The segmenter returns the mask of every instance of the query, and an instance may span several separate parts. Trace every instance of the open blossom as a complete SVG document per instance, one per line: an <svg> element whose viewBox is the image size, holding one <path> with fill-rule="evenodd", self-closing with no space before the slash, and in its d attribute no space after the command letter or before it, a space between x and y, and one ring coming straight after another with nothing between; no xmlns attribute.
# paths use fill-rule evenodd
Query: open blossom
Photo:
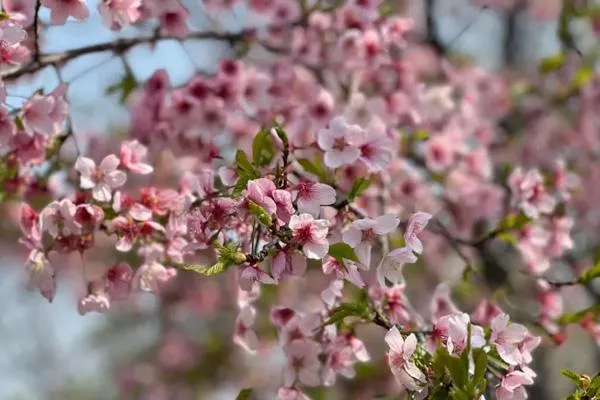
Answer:
<svg viewBox="0 0 600 400"><path fill-rule="evenodd" d="M306 257L313 259L322 259L328 253L329 245L327 238L329 223L325 220L320 219L316 220L309 214L302 214L298 215L293 215L290 220L289 226L293 233L294 240L301 246Z"/></svg>
<svg viewBox="0 0 600 400"><path fill-rule="evenodd" d="M98 167L92 159L86 157L80 156L75 163L75 167L80 173L80 187L83 189L92 189L92 197L98 201L103 202L111 201L112 195L112 191L125 183L126 179L126 174L122 171L117 170L120 161L118 157L112 154L105 157Z"/></svg>
<svg viewBox="0 0 600 400"><path fill-rule="evenodd" d="M320 352L320 345L310 340L298 339L290 342L286 349L286 354L288 361L284 369L284 385L291 386L297 382L309 386L315 386L319 385L321 381L320 374L321 364L318 358Z"/></svg>
<svg viewBox="0 0 600 400"><path fill-rule="evenodd" d="M327 256L323 261L322 265L323 273L327 275L334 271L335 271L337 279L345 279L352 283L356 286L361 288L365 286L365 283L363 279L360 274L357 263L350 260L344 259L344 265L339 261L333 257Z"/></svg>
<svg viewBox="0 0 600 400"><path fill-rule="evenodd" d="M518 345L527 337L528 333L527 328L521 324L509 323L509 317L505 314L501 314L494 319L491 324L492 330L490 338L490 342L496 345L496 348L501 358L510 365L517 365L522 361L522 356Z"/></svg>
<svg viewBox="0 0 600 400"><path fill-rule="evenodd" d="M298 389L294 388L283 387L278 389L277 394L275 400L310 400L310 398L305 394Z"/></svg>
<svg viewBox="0 0 600 400"><path fill-rule="evenodd" d="M30 134L37 133L46 136L52 135L56 130L56 126L52 114L55 107L56 98L49 96L44 96L36 94L24 104L22 111L22 120L27 129Z"/></svg>
<svg viewBox="0 0 600 400"><path fill-rule="evenodd" d="M247 266L241 271L239 280L240 288L246 291L251 291L255 283L271 284L275 284L277 282L269 274L259 268L256 264L252 264Z"/></svg>
<svg viewBox="0 0 600 400"><path fill-rule="evenodd" d="M154 169L151 165L143 162L143 160L146 156L148 152L147 148L138 141L136 140L125 142L122 144L120 154L120 163L126 168L135 173L146 175L152 173Z"/></svg>
<svg viewBox="0 0 600 400"><path fill-rule="evenodd" d="M53 25L60 25L64 24L69 16L72 16L78 20L83 21L89 17L89 10L86 4L85 0L41 0L41 4L51 9L51 21Z"/></svg>
<svg viewBox="0 0 600 400"><path fill-rule="evenodd" d="M293 192L294 199L297 203L298 212L311 214L315 218L319 216L321 206L330 205L334 203L336 199L336 191L329 185L307 181L297 184Z"/></svg>
<svg viewBox="0 0 600 400"><path fill-rule="evenodd" d="M540 214L550 214L554 209L557 201L548 193L544 187L543 177L536 168L524 173L521 168L516 168L511 174L508 181L513 197L513 202L529 217L533 219L538 218Z"/></svg>
<svg viewBox="0 0 600 400"><path fill-rule="evenodd" d="M417 235L419 235L425 228L427 224L432 217L432 215L428 213L422 212L417 212L409 217L408 225L404 235L404 238L407 246L413 250L416 254L421 254L423 250L423 246Z"/></svg>
<svg viewBox="0 0 600 400"><path fill-rule="evenodd" d="M325 156L324 160L326 165L331 168L337 168L343 165L350 164L356 161L360 155L360 151L358 147L365 132L357 125L349 125L341 115L331 120L328 128L321 129L318 134L318 143L320 148L325 152Z"/></svg>
<svg viewBox="0 0 600 400"><path fill-rule="evenodd" d="M362 265L368 269L371 262L371 250L374 242L378 236L387 235L394 231L400 223L398 218L390 214L386 214L374 219L362 219L354 221L348 229L343 232L343 241L354 248L357 256Z"/></svg>
<svg viewBox="0 0 600 400"><path fill-rule="evenodd" d="M417 340L414 334L411 334L404 339L397 328L395 326L386 333L385 340L389 348L387 355L388 364L397 382L409 390L419 390L426 381L425 375L411 360L413 354L416 349L417 344Z"/></svg>

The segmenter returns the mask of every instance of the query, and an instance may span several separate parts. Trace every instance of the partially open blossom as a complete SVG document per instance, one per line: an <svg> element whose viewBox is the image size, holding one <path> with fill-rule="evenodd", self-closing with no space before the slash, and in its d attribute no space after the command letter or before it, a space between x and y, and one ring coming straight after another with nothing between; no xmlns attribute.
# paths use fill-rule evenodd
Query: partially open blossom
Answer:
<svg viewBox="0 0 600 400"><path fill-rule="evenodd" d="M407 246L413 250L416 254L421 254L423 250L423 246L417 235L419 235L425 228L427 224L432 217L432 215L424 212L418 212L410 216L408 223L404 236L405 241Z"/></svg>
<svg viewBox="0 0 600 400"><path fill-rule="evenodd" d="M519 345L526 337L528 333L527 328L521 324L509 323L509 317L505 314L501 314L494 319L491 324L492 330L490 342L496 345L496 348L501 358L510 365L516 365L520 363L522 358L521 352L519 350Z"/></svg>
<svg viewBox="0 0 600 400"><path fill-rule="evenodd" d="M405 264L416 262L417 258L410 248L404 247L392 251L383 257L377 269L377 278L380 285L384 287L399 285L403 285L405 281L402 273L402 269ZM387 284L388 281L390 285Z"/></svg>
<svg viewBox="0 0 600 400"><path fill-rule="evenodd" d="M121 147L120 156L120 160L121 164L132 172L145 175L153 172L153 166L143 162L143 160L146 156L148 152L147 148L136 140L132 141L124 142Z"/></svg>
<svg viewBox="0 0 600 400"><path fill-rule="evenodd" d="M122 262L117 264L116 264L107 270L104 277L105 281L105 290L112 300L125 300L129 295L134 272L129 264Z"/></svg>
<svg viewBox="0 0 600 400"><path fill-rule="evenodd" d="M532 376L525 372L516 370L510 372L502 378L500 385L496 388L496 395L499 400L524 400L528 398L528 396L523 386L533 384Z"/></svg>
<svg viewBox="0 0 600 400"><path fill-rule="evenodd" d="M417 340L414 334L411 334L404 339L397 328L398 327L394 327L386 333L385 340L389 348L387 355L388 363L393 374L399 384L410 390L417 390L421 389L426 380L425 374L419 369L415 365L411 360L413 354L416 349L417 344Z"/></svg>
<svg viewBox="0 0 600 400"><path fill-rule="evenodd" d="M55 272L46 256L43 252L35 249L31 251L25 264L25 268L29 276L29 288L37 288L44 297L50 302L53 300L56 292Z"/></svg>
<svg viewBox="0 0 600 400"><path fill-rule="evenodd" d="M521 168L516 168L511 174L509 178L509 183L513 196L513 202L522 209L525 214L529 217L535 219L541 214L547 214L552 212L556 204L555 199L545 190L543 179L538 170L534 169L530 170L525 174Z"/></svg>
<svg viewBox="0 0 600 400"><path fill-rule="evenodd" d="M278 281L285 276L303 276L306 270L307 263L305 258L301 253L288 249L283 249L275 253L277 254L273 257L272 268L273 277Z"/></svg>

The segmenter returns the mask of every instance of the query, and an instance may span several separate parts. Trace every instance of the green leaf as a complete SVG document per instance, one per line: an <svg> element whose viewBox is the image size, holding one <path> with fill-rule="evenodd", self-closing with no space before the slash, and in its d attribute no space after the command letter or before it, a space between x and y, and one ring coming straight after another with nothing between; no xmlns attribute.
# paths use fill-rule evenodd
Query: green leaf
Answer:
<svg viewBox="0 0 600 400"><path fill-rule="evenodd" d="M238 172L239 176L246 175L251 179L255 179L259 177L259 175L248 159L247 155L241 150L238 150L236 153L235 159Z"/></svg>
<svg viewBox="0 0 600 400"><path fill-rule="evenodd" d="M240 391L236 398L236 400L245 400L249 399L252 394L253 390L254 389L249 388L245 388Z"/></svg>
<svg viewBox="0 0 600 400"><path fill-rule="evenodd" d="M267 165L272 161L275 156L275 147L272 140L271 134L269 129L262 129L256 136L253 142L253 147L252 151L253 163L258 166L263 166Z"/></svg>
<svg viewBox="0 0 600 400"><path fill-rule="evenodd" d="M119 97L121 104L125 103L128 97L133 91L137 86L137 82L135 78L131 72L127 71L124 77L118 82L114 84L107 87L105 91L107 95L119 94Z"/></svg>
<svg viewBox="0 0 600 400"><path fill-rule="evenodd" d="M248 200L249 208L250 212L257 218L257 220L269 228L272 224L272 219L270 215L264 210L264 208L259 205L251 200Z"/></svg>
<svg viewBox="0 0 600 400"><path fill-rule="evenodd" d="M485 377L486 372L488 363L487 358L487 353L482 349L473 349L472 353L473 355L474 370L473 379L473 387L477 388L478 392L474 395L479 395L484 394L487 384Z"/></svg>
<svg viewBox="0 0 600 400"><path fill-rule="evenodd" d="M593 317L597 317L600 313L600 304L596 304L580 311L572 313L567 313L562 316L555 321L562 325L566 325L580 322L589 315Z"/></svg>
<svg viewBox="0 0 600 400"><path fill-rule="evenodd" d="M318 157L314 162L307 159L298 159L298 161L305 171L312 174L317 176L321 182L326 183L331 183L332 179L326 167Z"/></svg>
<svg viewBox="0 0 600 400"><path fill-rule="evenodd" d="M599 277L600 277L600 261L593 266L587 270L583 272L581 276L578 278L577 282L579 283L586 284Z"/></svg>
<svg viewBox="0 0 600 400"><path fill-rule="evenodd" d="M580 383L581 376L575 372L571 370L567 369L561 369L561 371L560 371L562 375L568 378L579 387Z"/></svg>
<svg viewBox="0 0 600 400"><path fill-rule="evenodd" d="M25 128L24 124L22 120L19 116L16 116L14 121L16 126L19 130L24 130Z"/></svg>
<svg viewBox="0 0 600 400"><path fill-rule="evenodd" d="M547 74L551 72L555 71L559 69L563 66L566 61L566 55L563 53L556 53L552 55L541 60L538 69L541 74Z"/></svg>
<svg viewBox="0 0 600 400"><path fill-rule="evenodd" d="M369 187L371 183L371 179L369 178L358 178L354 183L348 195L348 202L350 203L352 202L358 197Z"/></svg>
<svg viewBox="0 0 600 400"><path fill-rule="evenodd" d="M180 264L179 267L184 270L191 271L207 276L213 276L221 273L225 271L227 267L225 264L219 261L213 265L208 267L197 264L190 264L186 263L184 264Z"/></svg>
<svg viewBox="0 0 600 400"><path fill-rule="evenodd" d="M277 135L282 142L283 142L284 148L288 148L289 146L289 140L287 135L283 127L276 121L274 121L274 129Z"/></svg>
<svg viewBox="0 0 600 400"><path fill-rule="evenodd" d="M353 316L362 318L367 319L369 316L369 312L368 308L365 304L357 303L343 303L337 307L330 313L329 317L323 326L340 323L347 317Z"/></svg>
<svg viewBox="0 0 600 400"><path fill-rule="evenodd" d="M330 245L328 255L334 258L339 262L343 264L343 259L347 259L355 262L359 261L354 249L347 244L342 242L341 242Z"/></svg>
<svg viewBox="0 0 600 400"><path fill-rule="evenodd" d="M592 77L594 73L593 67L583 66L578 70L573 78L572 82L572 86L576 89L580 89L588 83Z"/></svg>
<svg viewBox="0 0 600 400"><path fill-rule="evenodd" d="M523 227L532 221L529 217L522 213L517 214L509 214L502 222L502 226L503 230L518 229Z"/></svg>

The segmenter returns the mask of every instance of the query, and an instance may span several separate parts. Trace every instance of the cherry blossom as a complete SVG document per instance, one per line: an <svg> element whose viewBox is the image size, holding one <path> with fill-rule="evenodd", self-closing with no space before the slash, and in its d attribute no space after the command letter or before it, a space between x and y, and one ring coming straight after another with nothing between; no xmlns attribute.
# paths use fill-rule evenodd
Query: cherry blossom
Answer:
<svg viewBox="0 0 600 400"><path fill-rule="evenodd" d="M288 362L284 369L284 382L286 386L292 386L296 382L309 386L317 386L321 380L319 374L321 366L318 357L320 350L317 343L307 340L298 339L293 341L287 346Z"/></svg>
<svg viewBox="0 0 600 400"><path fill-rule="evenodd" d="M320 215L320 206L330 205L334 203L336 198L336 192L331 186L323 184L306 181L296 185L294 193L294 199L297 203L298 212L311 214L311 215L316 218Z"/></svg>
<svg viewBox="0 0 600 400"><path fill-rule="evenodd" d="M121 187L125 182L127 177L125 173L117 169L120 163L119 159L114 155L108 155L102 161L98 167L93 160L82 156L78 157L75 167L80 173L80 187L83 189L92 189L92 195L97 201L104 202L110 201L112 197L112 191L117 188Z"/></svg>
<svg viewBox="0 0 600 400"><path fill-rule="evenodd" d="M404 339L397 328L394 327L386 333L385 340L389 348L387 355L388 363L392 372L398 383L410 390L416 390L421 389L426 380L425 374L415 366L411 359L417 345L417 340L414 334L411 334Z"/></svg>
<svg viewBox="0 0 600 400"><path fill-rule="evenodd" d="M343 165L350 164L356 161L360 155L360 151L358 147L365 132L359 126L355 125L349 125L342 116L338 116L331 120L328 127L319 131L318 138L318 142L321 149L325 151L325 156L324 160L326 165L331 168L337 168Z"/></svg>
<svg viewBox="0 0 600 400"><path fill-rule="evenodd" d="M350 227L344 231L343 238L345 242L355 249L357 256L361 263L366 269L370 269L371 259L371 249L375 239L379 236L386 235L395 230L399 224L399 219L390 214L386 214L374 219L363 219L354 221Z"/></svg>
<svg viewBox="0 0 600 400"><path fill-rule="evenodd" d="M293 215L290 220L289 226L292 231L294 239L301 246L306 257L314 259L321 259L326 255L329 249L329 243L326 237L328 232L329 223L323 219L316 220L309 214L301 214L299 215Z"/></svg>
<svg viewBox="0 0 600 400"><path fill-rule="evenodd" d="M83 21L89 17L89 11L84 0L41 0L41 4L51 9L51 21L53 25L60 25L64 24L69 16L72 16L78 20Z"/></svg>

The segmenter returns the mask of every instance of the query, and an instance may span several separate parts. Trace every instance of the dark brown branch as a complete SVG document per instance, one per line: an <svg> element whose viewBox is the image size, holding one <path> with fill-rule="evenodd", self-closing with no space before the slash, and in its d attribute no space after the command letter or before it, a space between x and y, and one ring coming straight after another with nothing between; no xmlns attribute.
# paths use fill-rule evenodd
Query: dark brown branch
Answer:
<svg viewBox="0 0 600 400"><path fill-rule="evenodd" d="M34 49L33 60L38 63L40 56L40 52L39 21L39 12L41 5L41 0L37 0L34 13L33 30L34 28Z"/></svg>
<svg viewBox="0 0 600 400"><path fill-rule="evenodd" d="M442 41L439 35L438 28L435 19L435 14L436 0L425 0L425 23L426 33L425 42L431 46L439 55L447 55L448 52L446 47Z"/></svg>
<svg viewBox="0 0 600 400"><path fill-rule="evenodd" d="M109 51L111 51L119 55L138 45L145 44L154 44L163 40L170 40L183 41L191 39L202 40L219 40L233 43L250 38L256 33L255 29L249 29L236 33L198 32L194 32L184 37L170 36L148 36L129 39L119 39L112 42L103 43L69 50L63 52L41 55L35 58L29 63L10 70L0 72L0 79L7 80L15 79L27 74L34 73L48 66L59 66L69 61L84 55ZM298 25L302 22L295 22L281 27L282 28L290 28Z"/></svg>

